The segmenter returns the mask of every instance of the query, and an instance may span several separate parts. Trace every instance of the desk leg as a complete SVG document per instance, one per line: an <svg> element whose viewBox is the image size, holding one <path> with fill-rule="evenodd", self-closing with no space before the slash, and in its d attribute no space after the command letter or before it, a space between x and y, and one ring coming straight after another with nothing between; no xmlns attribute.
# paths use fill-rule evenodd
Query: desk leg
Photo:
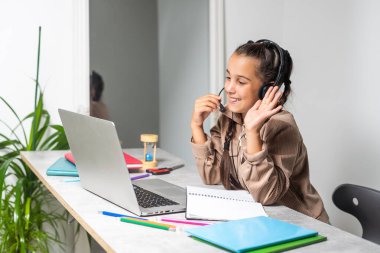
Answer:
<svg viewBox="0 0 380 253"><path fill-rule="evenodd" d="M65 244L66 248L65 252L75 252L76 245L75 244L75 228L76 222L74 218L69 214L68 215L67 222L65 226L66 237Z"/></svg>
<svg viewBox="0 0 380 253"><path fill-rule="evenodd" d="M91 253L106 253L106 251L96 242L97 241L93 239L92 238L90 247L91 249Z"/></svg>
<svg viewBox="0 0 380 253"><path fill-rule="evenodd" d="M92 238L89 235L71 215L69 215L67 221L66 237L66 241L65 245L67 245L67 248L65 252L75 252L86 253L84 252L93 253L106 253L106 251ZM79 232L77 233L78 228L79 226Z"/></svg>

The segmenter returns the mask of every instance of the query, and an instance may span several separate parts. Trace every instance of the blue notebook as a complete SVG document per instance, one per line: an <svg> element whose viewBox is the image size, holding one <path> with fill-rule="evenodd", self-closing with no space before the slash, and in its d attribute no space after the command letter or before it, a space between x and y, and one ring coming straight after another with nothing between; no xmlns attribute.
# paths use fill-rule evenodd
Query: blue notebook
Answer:
<svg viewBox="0 0 380 253"><path fill-rule="evenodd" d="M49 176L74 176L78 177L79 176L78 173L76 166L62 157L63 158L60 158L53 164L47 169L46 174Z"/></svg>
<svg viewBox="0 0 380 253"><path fill-rule="evenodd" d="M236 220L205 226L187 229L186 231L192 236L211 243L234 252L244 252L269 246L283 243L313 236L318 234L316 231L308 229L269 217L261 216L258 217Z"/></svg>

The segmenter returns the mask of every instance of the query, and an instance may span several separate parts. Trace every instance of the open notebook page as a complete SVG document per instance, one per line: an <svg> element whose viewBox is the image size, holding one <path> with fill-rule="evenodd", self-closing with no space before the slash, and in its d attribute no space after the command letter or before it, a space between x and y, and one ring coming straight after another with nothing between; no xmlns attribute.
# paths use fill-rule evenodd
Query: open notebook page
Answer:
<svg viewBox="0 0 380 253"><path fill-rule="evenodd" d="M248 192L244 190L228 190L212 189L199 187L187 186L187 205L186 218L191 219L220 220L232 220L252 217L261 216L267 216L261 204L256 202Z"/></svg>

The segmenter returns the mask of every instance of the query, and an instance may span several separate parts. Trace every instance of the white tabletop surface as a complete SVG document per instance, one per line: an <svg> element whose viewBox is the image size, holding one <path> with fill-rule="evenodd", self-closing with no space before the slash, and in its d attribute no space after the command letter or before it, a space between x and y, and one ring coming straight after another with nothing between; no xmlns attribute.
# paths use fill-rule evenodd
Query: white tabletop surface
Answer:
<svg viewBox="0 0 380 253"><path fill-rule="evenodd" d="M108 252L223 252L223 250L194 240L188 237L183 230L192 225L183 225L177 226L177 231L173 232L120 222L118 218L101 215L97 212L103 210L118 213L134 215L127 211L81 188L80 182L63 182L71 177L55 176L46 176L46 169L67 151L46 151L44 152L22 152L21 157L31 168L36 175L47 188L68 211L101 246ZM327 236L327 241L289 251L292 252L380 252L380 246L302 214L283 206L264 206L265 210L269 216L276 218L317 231L322 235ZM157 177L182 187L189 185L196 186L204 186L194 166L185 166L173 171L169 174L149 177ZM158 148L156 157L160 162L159 166L181 164L182 160ZM127 149L126 152L138 158L142 158L142 149ZM161 216L162 217L172 217L184 219L184 213Z"/></svg>

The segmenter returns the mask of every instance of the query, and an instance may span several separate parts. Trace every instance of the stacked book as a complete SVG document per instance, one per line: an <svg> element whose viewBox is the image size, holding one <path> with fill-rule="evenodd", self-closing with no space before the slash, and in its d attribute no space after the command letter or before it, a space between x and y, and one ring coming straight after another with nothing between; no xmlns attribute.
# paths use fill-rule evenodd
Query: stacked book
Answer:
<svg viewBox="0 0 380 253"><path fill-rule="evenodd" d="M47 169L46 174L49 176L68 176L79 177L77 169L75 165L75 160L71 152L69 152L64 155L65 156L60 158L53 164ZM123 151L124 158L129 172L138 172L142 168L142 164L141 160L138 159L124 152Z"/></svg>
<svg viewBox="0 0 380 253"><path fill-rule="evenodd" d="M192 228L186 230L194 239L233 252L250 252L254 253L275 252L280 252L308 245L326 240L326 237L319 235L317 231L312 230L296 225L266 216L260 216L249 218L219 223L207 226Z"/></svg>

